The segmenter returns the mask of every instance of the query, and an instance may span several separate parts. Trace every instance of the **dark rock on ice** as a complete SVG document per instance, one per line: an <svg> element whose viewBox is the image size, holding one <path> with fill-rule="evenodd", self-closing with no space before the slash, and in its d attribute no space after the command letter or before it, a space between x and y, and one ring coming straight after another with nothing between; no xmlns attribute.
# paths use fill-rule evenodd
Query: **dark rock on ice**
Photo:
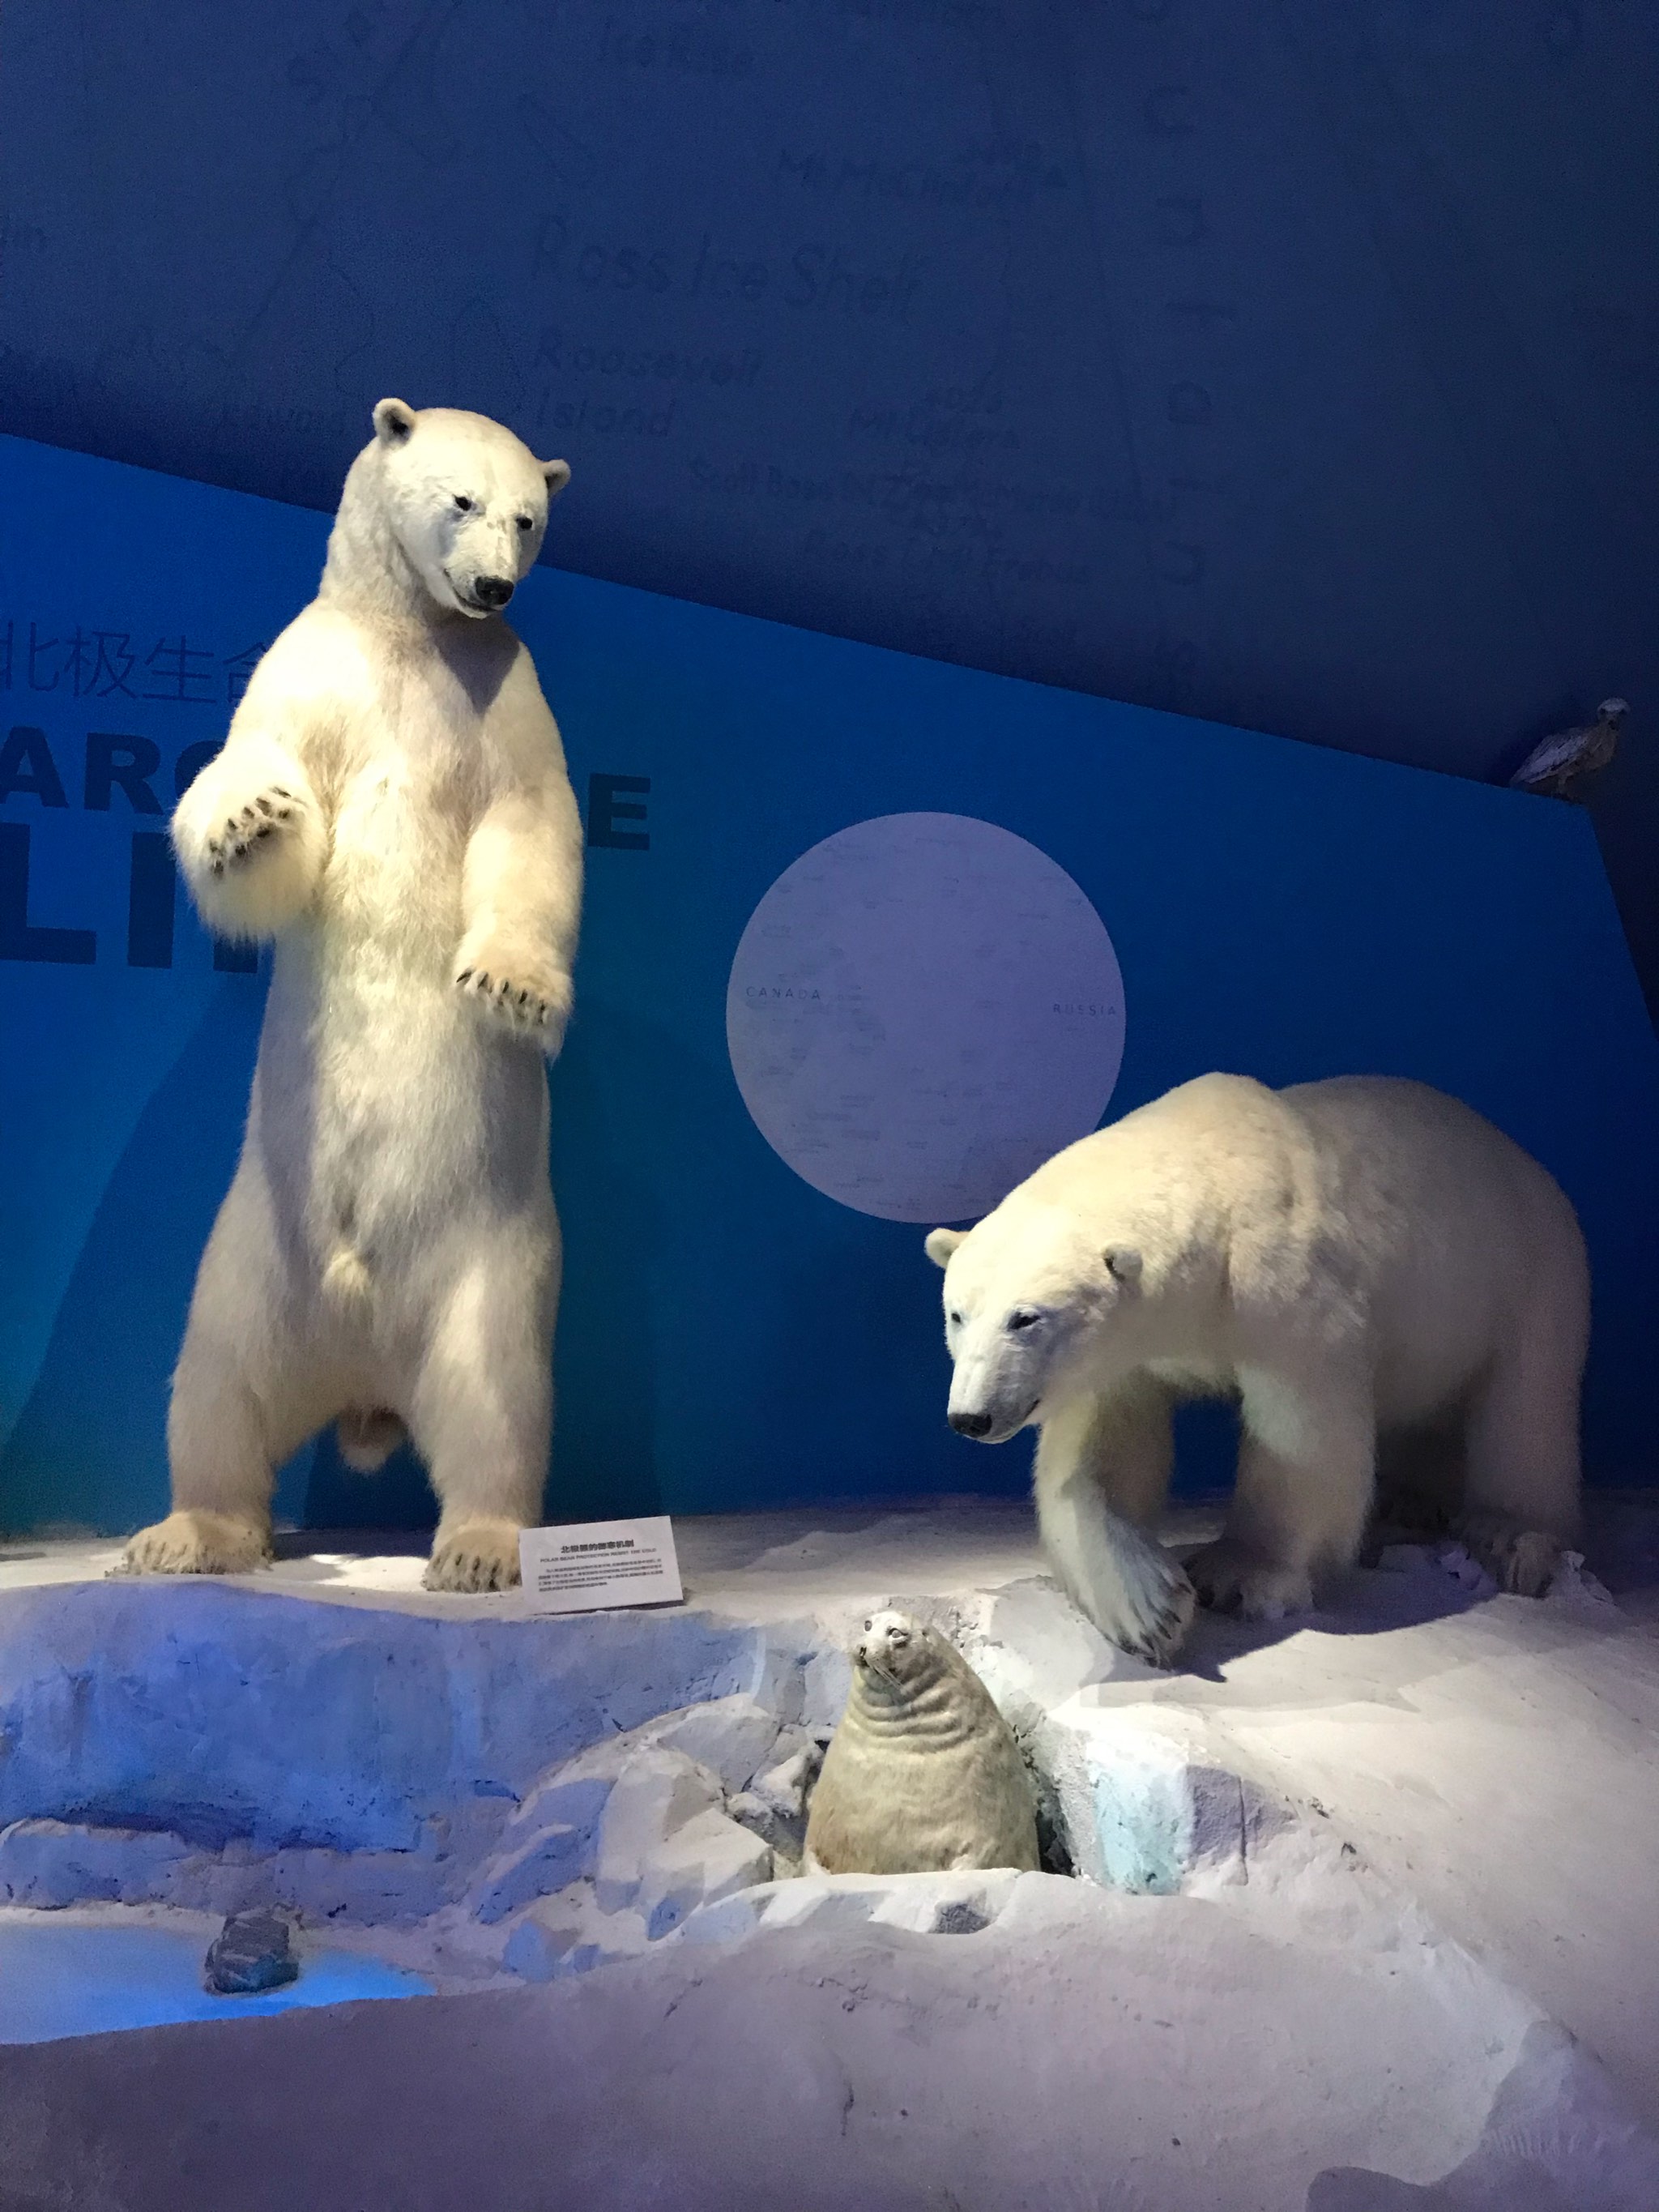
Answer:
<svg viewBox="0 0 1659 2212"><path fill-rule="evenodd" d="M207 1952L204 1966L205 1985L213 1993L229 1995L255 1994L286 1985L297 1978L301 1968L293 1951L293 1927L289 1917L276 1908L262 1908L230 1916Z"/></svg>

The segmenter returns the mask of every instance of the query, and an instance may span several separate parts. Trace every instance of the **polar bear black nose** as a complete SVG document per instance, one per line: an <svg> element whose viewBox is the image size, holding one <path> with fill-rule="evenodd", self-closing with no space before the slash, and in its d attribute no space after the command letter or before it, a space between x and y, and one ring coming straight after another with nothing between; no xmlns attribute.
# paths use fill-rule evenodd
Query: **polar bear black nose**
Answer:
<svg viewBox="0 0 1659 2212"><path fill-rule="evenodd" d="M976 1439L984 1437L993 1427L992 1418L988 1413L950 1413L949 1424L955 1431L967 1437Z"/></svg>
<svg viewBox="0 0 1659 2212"><path fill-rule="evenodd" d="M506 606L514 594L514 584L507 579L482 575L474 584L474 595L482 605L495 611Z"/></svg>

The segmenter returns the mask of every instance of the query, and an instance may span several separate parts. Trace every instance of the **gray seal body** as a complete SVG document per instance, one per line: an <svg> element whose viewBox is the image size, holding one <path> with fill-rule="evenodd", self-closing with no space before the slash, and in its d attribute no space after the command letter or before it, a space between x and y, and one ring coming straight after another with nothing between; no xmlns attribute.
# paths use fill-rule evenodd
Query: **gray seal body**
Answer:
<svg viewBox="0 0 1659 2212"><path fill-rule="evenodd" d="M807 1871L884 1874L1001 1868L1037 1869L1039 1858L1033 1788L1012 1734L976 1674L941 1634L904 1614L886 1611L872 1617L853 1650L853 1680L845 1712L827 1752L811 1803L805 1841Z"/></svg>

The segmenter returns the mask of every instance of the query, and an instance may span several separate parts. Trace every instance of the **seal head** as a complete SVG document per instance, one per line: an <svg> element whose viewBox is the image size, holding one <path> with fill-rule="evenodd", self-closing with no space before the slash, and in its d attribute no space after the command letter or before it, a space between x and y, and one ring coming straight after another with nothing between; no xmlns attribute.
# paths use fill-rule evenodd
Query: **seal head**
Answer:
<svg viewBox="0 0 1659 2212"><path fill-rule="evenodd" d="M863 1686L866 1694L901 1698L939 1672L939 1654L930 1647L930 1632L912 1617L890 1609L869 1617L851 1652L854 1666L867 1678Z"/></svg>

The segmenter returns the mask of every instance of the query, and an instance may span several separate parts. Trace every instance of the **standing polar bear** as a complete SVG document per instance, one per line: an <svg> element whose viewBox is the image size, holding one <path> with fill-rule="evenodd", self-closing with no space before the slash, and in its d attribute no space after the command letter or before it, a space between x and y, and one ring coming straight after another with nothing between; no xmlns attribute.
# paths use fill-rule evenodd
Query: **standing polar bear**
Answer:
<svg viewBox="0 0 1659 2212"><path fill-rule="evenodd" d="M1196 1599L1267 1619L1310 1605L1314 1576L1356 1559L1371 1510L1378 1440L1454 1441L1462 1461L1461 1533L1509 1589L1541 1590L1576 1521L1579 1485L1577 1406L1589 1329L1589 1272L1572 1206L1544 1169L1473 1110L1417 1083L1351 1078L1271 1091L1251 1080L1217 1073L1190 1082L1060 1152L969 1231L934 1230L926 1249L944 1269L947 1342L955 1363L948 1417L959 1433L994 1444L1036 1424L1035 1491L1041 1534L1058 1571L1085 1613L1115 1642L1164 1663L1185 1638ZM1182 1567L1150 1537L1170 1477L1172 1401L1188 1395L1237 1395L1243 1426L1237 1486L1224 1534Z"/></svg>
<svg viewBox="0 0 1659 2212"><path fill-rule="evenodd" d="M569 1014L581 890L582 835L558 733L526 651L500 616L541 546L549 502L570 475L483 416L385 399L374 410L374 438L349 471L318 594L258 664L222 752L190 786L172 824L180 868L204 918L223 935L277 941L241 1158L201 1263L173 1385L168 1428L173 1511L130 1544L131 1567L173 1572L244 1571L269 1557L273 1469L331 1419L349 1464L372 1470L407 1432L427 1462L441 1509L426 1584L456 1591L501 1588L518 1580L518 1531L539 1514L551 1421L550 1356L562 1255L548 1170L547 1058L557 1054Z"/></svg>

